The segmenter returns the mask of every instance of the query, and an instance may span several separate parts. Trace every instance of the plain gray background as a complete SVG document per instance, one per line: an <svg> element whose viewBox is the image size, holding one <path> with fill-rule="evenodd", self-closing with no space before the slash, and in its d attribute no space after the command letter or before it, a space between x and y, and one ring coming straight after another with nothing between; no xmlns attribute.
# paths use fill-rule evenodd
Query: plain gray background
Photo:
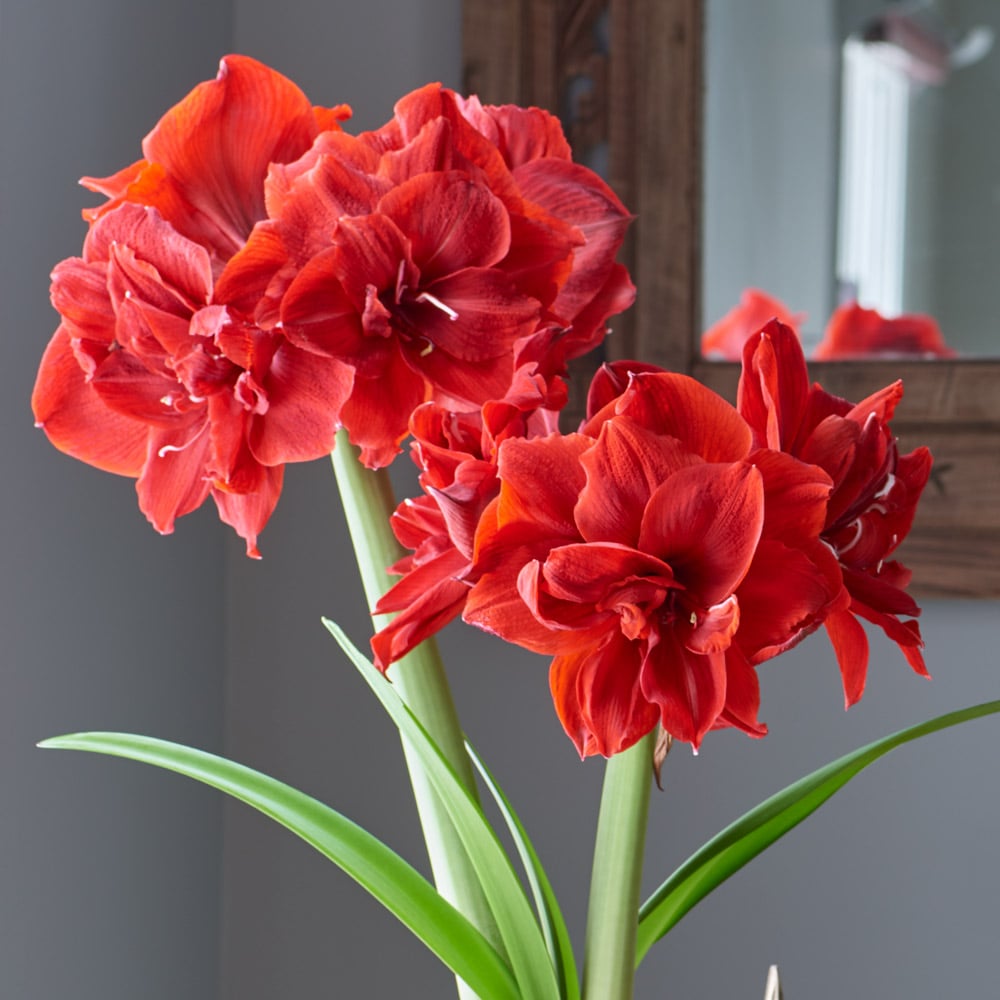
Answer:
<svg viewBox="0 0 1000 1000"><path fill-rule="evenodd" d="M56 322L47 300L48 271L60 258L77 253L84 231L78 210L95 199L74 186L78 175L109 173L139 156L139 140L167 107L214 71L227 50L254 54L292 76L318 104L353 103L358 129L380 124L398 95L431 79L459 84L459 0L368 0L367 4L288 2L174 0L170 5L109 0L2 0L0 11L0 138L2 151L0 300L4 326L0 582L0 999L5 1000L256 1000L453 995L449 975L351 882L298 841L249 810L175 776L99 756L37 751L35 741L67 730L122 729L186 741L259 767L331 802L422 866L420 843L394 731L318 623L322 614L337 618L362 642L367 631L330 468L324 461L288 469L282 502L261 540L263 562L246 560L242 544L207 508L183 520L172 538L157 537L137 511L132 484L60 456L33 427L28 401L38 360ZM788 998L996 996L1000 727L986 719L893 754L689 915L652 954L639 975L639 998L759 998L769 962L780 963ZM794 778L871 738L950 709L999 696L997 603L933 602L924 617L933 684L913 677L896 649L876 640L866 700L845 715L833 656L821 636L763 668L765 741L725 733L709 737L697 759L681 748L667 762L664 793L652 797L647 870L649 889L728 820ZM577 760L550 707L544 662L460 627L442 640L466 728L519 808L548 866L577 941L582 940L590 853L602 763Z"/></svg>

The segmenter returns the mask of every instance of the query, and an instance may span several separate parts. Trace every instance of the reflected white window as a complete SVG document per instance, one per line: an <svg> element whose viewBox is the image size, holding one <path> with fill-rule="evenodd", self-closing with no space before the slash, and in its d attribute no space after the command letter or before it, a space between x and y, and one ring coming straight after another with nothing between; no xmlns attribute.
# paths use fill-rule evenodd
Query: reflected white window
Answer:
<svg viewBox="0 0 1000 1000"><path fill-rule="evenodd" d="M907 180L907 151L910 85L907 71L887 55L892 46L850 38L843 44L841 147L837 253L838 297L843 301L852 299L887 316L902 312Z"/></svg>

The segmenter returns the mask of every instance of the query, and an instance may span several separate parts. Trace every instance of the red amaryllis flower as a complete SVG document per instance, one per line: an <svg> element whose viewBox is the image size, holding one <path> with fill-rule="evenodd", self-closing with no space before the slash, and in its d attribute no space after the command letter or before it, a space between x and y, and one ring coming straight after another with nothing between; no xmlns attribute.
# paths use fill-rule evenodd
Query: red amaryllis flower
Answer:
<svg viewBox="0 0 1000 1000"><path fill-rule="evenodd" d="M521 370L505 399L489 402L475 412L450 412L431 402L416 409L410 422L412 459L421 469L419 481L425 495L402 502L392 517L392 527L401 545L414 551L395 564L390 571L403 577L380 599L374 614L400 613L371 639L376 664L382 671L461 613L473 579L472 566L474 539L481 514L499 492L496 464L499 445L508 438L544 436L555 431L559 409L566 403L565 386L559 379L549 386L540 377Z"/></svg>
<svg viewBox="0 0 1000 1000"><path fill-rule="evenodd" d="M760 446L787 453L827 471L833 484L821 537L837 555L850 607L832 611L824 623L835 647L848 707L862 697L867 674L868 642L858 617L878 625L897 644L916 673L928 676L921 652L923 644L916 618L921 610L904 589L911 575L903 566L889 558L910 530L918 500L930 474L931 456L925 447L901 456L888 423L903 393L899 381L855 405L811 385L799 340L791 329L775 321L745 346L738 405Z"/></svg>
<svg viewBox="0 0 1000 1000"><path fill-rule="evenodd" d="M175 520L212 496L222 518L247 540L248 554L257 555L256 538L277 502L285 462L319 457L332 447L337 426L334 411L350 391L353 371L335 359L317 358L292 344L279 330L263 331L217 293L215 278L264 213L264 178L271 160L301 156L322 127L336 128L345 111L313 108L295 85L255 61L234 55L223 60L218 79L201 85L164 117L143 143L145 158L106 180L84 182L109 196L109 202L88 214L94 221L80 257L62 262L53 273L52 299L63 320L44 355L32 399L36 420L58 448L100 468L136 478L140 507L159 532L171 532Z"/></svg>
<svg viewBox="0 0 1000 1000"><path fill-rule="evenodd" d="M887 356L954 357L956 352L947 345L939 326L932 317L922 314L909 314L891 318L884 317L875 310L863 308L855 302L840 306L831 317L822 340L812 355L820 361L855 357Z"/></svg>
<svg viewBox="0 0 1000 1000"><path fill-rule="evenodd" d="M582 755L600 753L607 756L629 747L659 723L673 736L697 746L711 727L734 726L756 736L766 731L758 720L759 690L753 665L799 638L803 620L822 616L830 597L823 585L799 595L798 572L785 594L761 573L749 583L760 540L772 537L766 499L773 498L772 522L794 518L796 536L809 537L825 506L830 481L823 473L796 461L753 462L751 431L733 408L714 393L682 375L644 372L633 376L623 394L592 415L578 434L504 442L499 451L500 494L481 519L473 569L478 575L463 613L467 621L535 651L553 654L549 681L560 719ZM747 643L740 644L744 587L748 602L769 621L747 630Z"/></svg>
<svg viewBox="0 0 1000 1000"><path fill-rule="evenodd" d="M774 318L797 331L805 317L804 313L793 313L778 299L756 288L747 288L742 292L739 303L702 334L701 349L703 356L720 360L737 361L741 359L745 342Z"/></svg>
<svg viewBox="0 0 1000 1000"><path fill-rule="evenodd" d="M631 302L632 286L613 258L630 217L597 175L571 162L554 118L526 111L518 137L508 135L507 122L515 113L486 110L436 85L416 91L398 103L394 119L379 131L355 137L327 133L298 163L274 170L268 183L269 222L262 224L220 280L222 293L238 303L257 296L256 321L265 328L277 325L301 348L344 361L356 371L351 395L339 416L370 467L389 463L406 433L410 413L427 400L454 411L471 410L507 394L516 369L529 362L547 379L559 374L567 358L590 348L603 337L607 315Z"/></svg>
<svg viewBox="0 0 1000 1000"><path fill-rule="evenodd" d="M83 257L63 261L53 272L52 299L63 320L44 354L32 398L36 421L59 449L99 468L136 478L140 508L159 532L171 533L176 518L194 509L211 494L222 518L246 539L248 554L257 555L256 540L280 493L284 463L323 455L332 448L337 426L329 414L340 387L351 382L339 361L309 356L277 334L255 330L212 298L212 269L209 251L177 233L155 210L125 203L97 220L85 241Z"/></svg>

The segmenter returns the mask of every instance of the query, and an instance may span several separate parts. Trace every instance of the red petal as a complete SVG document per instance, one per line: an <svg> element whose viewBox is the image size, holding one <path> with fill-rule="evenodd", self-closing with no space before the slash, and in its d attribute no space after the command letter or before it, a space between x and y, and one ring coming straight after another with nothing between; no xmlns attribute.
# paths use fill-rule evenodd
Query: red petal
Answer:
<svg viewBox="0 0 1000 1000"><path fill-rule="evenodd" d="M159 308L179 314L192 312L210 301L213 281L210 257L204 247L183 236L153 208L130 204L125 204L98 219L88 234L84 248L88 259L110 261L108 287L114 301L119 301L129 294Z"/></svg>
<svg viewBox="0 0 1000 1000"><path fill-rule="evenodd" d="M759 539L763 522L763 490L760 472L746 463L735 463L730 465L701 465L681 469L667 480L651 497L643 519L638 548L658 556L672 567L676 578L703 607L710 607L728 599L747 572Z"/></svg>
<svg viewBox="0 0 1000 1000"><path fill-rule="evenodd" d="M829 615L824 623L826 629L833 644L841 674L845 698L845 710L860 700L864 692L866 680L869 650L867 637L863 628L851 612L841 611Z"/></svg>
<svg viewBox="0 0 1000 1000"><path fill-rule="evenodd" d="M659 706L661 724L675 738L689 743L697 749L703 737L716 723L726 704L726 661L724 652L703 655L687 651L672 630L658 633L658 641L651 643L643 663L640 678L643 695L649 701Z"/></svg>
<svg viewBox="0 0 1000 1000"><path fill-rule="evenodd" d="M580 539L572 513L584 482L584 471L580 460L583 453L594 444L592 440L582 435L571 434L531 440L509 439L500 446L498 460L498 474L501 480L501 490L497 512L499 527L519 520L529 524L536 536L553 540L553 544Z"/></svg>
<svg viewBox="0 0 1000 1000"><path fill-rule="evenodd" d="M206 422L191 422L175 429L158 430L150 435L147 461L136 486L140 508L157 531L166 534L173 532L175 519L197 508L207 497L211 485L205 470L211 441Z"/></svg>
<svg viewBox="0 0 1000 1000"><path fill-rule="evenodd" d="M763 479L765 518L762 536L775 538L791 548L805 547L820 537L827 520L827 504L832 486L830 478L822 468L804 463L785 453L760 449L748 458L760 471Z"/></svg>
<svg viewBox="0 0 1000 1000"><path fill-rule="evenodd" d="M644 373L664 373L663 369L647 363L628 360L622 360L603 363L594 376L588 391L586 413L588 421L606 406L615 402L626 390L633 374Z"/></svg>
<svg viewBox="0 0 1000 1000"><path fill-rule="evenodd" d="M69 335L74 338L83 338L109 344L114 340L116 317L108 292L107 283L107 265L105 261L89 263L79 258L70 258L59 263L53 271L50 295L53 306L60 314Z"/></svg>
<svg viewBox="0 0 1000 1000"><path fill-rule="evenodd" d="M733 407L714 392L691 378L673 373L637 373L615 406L618 413L630 417L651 431L681 440L688 449L709 462L728 462L742 460L748 454L751 444L751 430ZM591 425L606 418L599 413L584 428L584 432L597 433L589 429Z"/></svg>
<svg viewBox="0 0 1000 1000"><path fill-rule="evenodd" d="M460 614L470 590L470 586L459 578L469 569L468 561L457 551L451 550L411 571L380 599L374 613L379 614L398 610L402 612L372 637L371 644L377 666L383 671Z"/></svg>
<svg viewBox="0 0 1000 1000"><path fill-rule="evenodd" d="M42 428L53 445L61 451L105 471L132 477L139 476L146 458L149 431L145 424L117 413L111 409L86 379L76 359L65 327L60 326L44 352L32 396L32 406L37 426Z"/></svg>
<svg viewBox="0 0 1000 1000"><path fill-rule="evenodd" d="M764 539L760 542L753 562L738 591L742 615L736 642L752 663L757 663L783 652L817 629L831 611L846 609L849 599L843 585L838 562L827 546L818 541L806 551L789 548L779 540Z"/></svg>
<svg viewBox="0 0 1000 1000"><path fill-rule="evenodd" d="M413 410L427 399L429 388L423 379L409 368L398 353L393 355L379 378L367 378L355 377L350 397L341 409L341 422L349 431L350 441L361 448L361 460L369 469L387 466L399 451L399 445L408 432L408 420Z"/></svg>
<svg viewBox="0 0 1000 1000"><path fill-rule="evenodd" d="M560 160L546 159L531 162L517 168L514 175L525 197L537 203L558 220L576 227L583 236L585 242L574 251L571 273L552 306L552 311L558 316L571 320L580 314L603 287L614 266L614 259L623 241L631 216L609 186L594 172L580 164Z"/></svg>
<svg viewBox="0 0 1000 1000"><path fill-rule="evenodd" d="M354 379L352 369L339 361L304 352L286 342L277 349L261 382L269 404L265 415L252 419L249 437L249 446L256 459L264 465L270 466L318 458L332 451L340 421L341 408L351 392Z"/></svg>
<svg viewBox="0 0 1000 1000"><path fill-rule="evenodd" d="M381 199L377 210L392 220L411 241L413 257L425 281L431 281L467 267L491 267L505 256L510 245L510 226L507 212L502 203L484 186L474 183L463 172L452 171L445 173L426 173L416 176L394 188Z"/></svg>
<svg viewBox="0 0 1000 1000"><path fill-rule="evenodd" d="M556 657L550 666L550 687L557 712L564 727L582 757L596 753L609 757L632 746L654 728L658 717L657 707L648 702L639 683L641 655L639 644L626 641L620 633L612 632L602 648Z"/></svg>
<svg viewBox="0 0 1000 1000"><path fill-rule="evenodd" d="M212 496L216 504L221 520L233 527L246 542L247 555L254 558L261 558L257 546L257 539L274 510L280 494L283 481L284 466L260 467L255 491L246 493L230 493L217 488L212 488Z"/></svg>
<svg viewBox="0 0 1000 1000"><path fill-rule="evenodd" d="M738 389L737 404L739 411L753 429L758 443L774 450L794 451L794 444L803 421L809 387L807 368L799 339L791 328L775 320L771 322L756 336L746 342L743 354L743 367Z"/></svg>
<svg viewBox="0 0 1000 1000"><path fill-rule="evenodd" d="M459 103L463 116L481 133L487 137L500 149L511 170L538 158L570 160L572 154L558 118L548 112L538 108L524 108L513 105L495 106L483 106L477 97L472 96Z"/></svg>
<svg viewBox="0 0 1000 1000"><path fill-rule="evenodd" d="M518 576L533 557L532 549L504 543L502 550L503 559L494 569L479 576L468 595L463 613L463 620L491 634L497 635L526 649L536 652L549 654L558 649L563 636L540 621L526 605L518 590Z"/></svg>
<svg viewBox="0 0 1000 1000"><path fill-rule="evenodd" d="M736 727L755 739L767 735L767 726L759 721L760 691L757 673L737 646L732 644L726 652L726 698L725 705L717 721L717 727Z"/></svg>
<svg viewBox="0 0 1000 1000"><path fill-rule="evenodd" d="M649 431L629 418L617 417L604 424L596 444L580 458L588 476L573 514L581 534L586 541L613 541L633 546L638 543L643 514L650 497L666 479L680 468L701 463L701 459L687 451L679 441Z"/></svg>
<svg viewBox="0 0 1000 1000"><path fill-rule="evenodd" d="M281 74L246 56L230 55L222 59L217 79L200 84L166 114L142 143L146 159L161 165L192 207L232 242L228 256L245 241L255 222L265 217L263 182L270 162L288 162L305 153L318 131L314 109L300 89Z"/></svg>
<svg viewBox="0 0 1000 1000"><path fill-rule="evenodd" d="M257 225L242 248L229 260L216 283L213 298L215 302L233 306L242 312L256 317L259 323L276 310L273 298L280 297L281 287L275 290L275 295L264 298L273 282L286 285L293 276L287 269L289 252L276 226L268 220Z"/></svg>

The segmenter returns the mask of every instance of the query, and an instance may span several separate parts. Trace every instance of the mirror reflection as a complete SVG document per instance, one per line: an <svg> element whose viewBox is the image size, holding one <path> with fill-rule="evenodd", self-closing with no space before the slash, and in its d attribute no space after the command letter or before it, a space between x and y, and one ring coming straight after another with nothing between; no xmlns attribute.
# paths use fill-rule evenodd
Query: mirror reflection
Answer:
<svg viewBox="0 0 1000 1000"><path fill-rule="evenodd" d="M717 359L737 357L744 337L774 315L797 328L808 354L817 358L993 356L1000 354L996 290L1000 277L1000 122L996 119L1000 86L1000 5L993 0L938 0L920 3L888 3L876 0L706 0L703 261L703 354Z"/></svg>

